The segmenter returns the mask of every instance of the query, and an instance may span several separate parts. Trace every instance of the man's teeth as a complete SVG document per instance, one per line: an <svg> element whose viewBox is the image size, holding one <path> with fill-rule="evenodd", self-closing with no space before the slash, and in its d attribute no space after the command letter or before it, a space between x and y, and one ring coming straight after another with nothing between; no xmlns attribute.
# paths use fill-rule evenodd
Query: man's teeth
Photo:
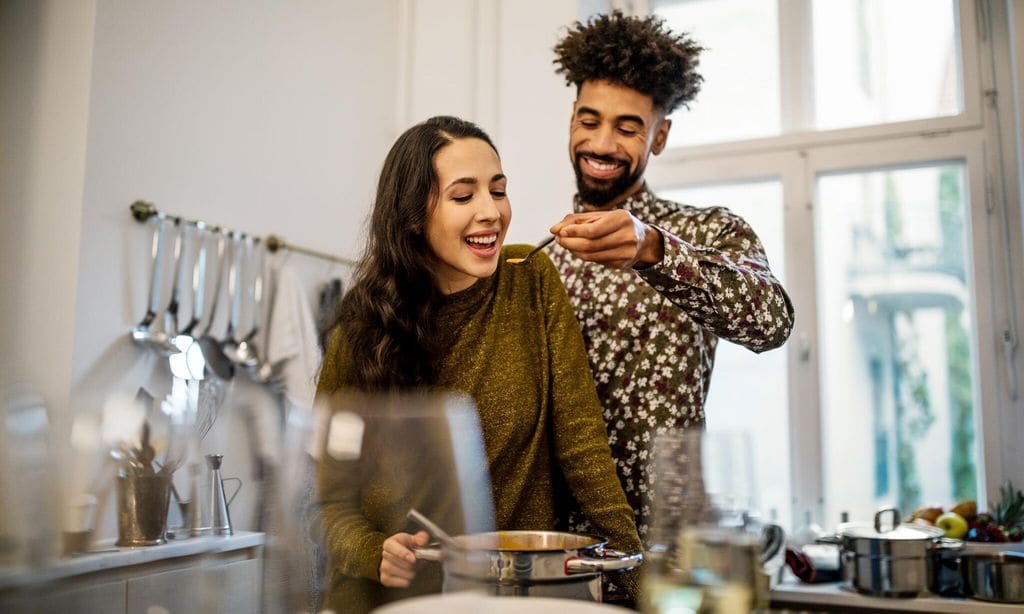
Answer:
<svg viewBox="0 0 1024 614"><path fill-rule="evenodd" d="M617 163L609 163L601 161L596 160L592 158L587 158L588 163L593 167L598 170L603 171L609 171L613 170L619 166Z"/></svg>
<svg viewBox="0 0 1024 614"><path fill-rule="evenodd" d="M466 239L467 242L480 245L488 245L492 244L496 241L497 235L478 236L468 237Z"/></svg>

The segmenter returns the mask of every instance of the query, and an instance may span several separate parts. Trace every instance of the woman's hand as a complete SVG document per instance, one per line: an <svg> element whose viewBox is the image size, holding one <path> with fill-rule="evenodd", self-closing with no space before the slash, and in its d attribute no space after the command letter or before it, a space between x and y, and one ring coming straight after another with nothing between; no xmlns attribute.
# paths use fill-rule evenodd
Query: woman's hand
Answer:
<svg viewBox="0 0 1024 614"><path fill-rule="evenodd" d="M383 545L382 557L379 569L380 583L385 586L401 588L408 587L415 576L415 565L417 560L412 548L425 546L429 541L429 535L424 531L420 531L414 535L406 533L398 533L387 538Z"/></svg>

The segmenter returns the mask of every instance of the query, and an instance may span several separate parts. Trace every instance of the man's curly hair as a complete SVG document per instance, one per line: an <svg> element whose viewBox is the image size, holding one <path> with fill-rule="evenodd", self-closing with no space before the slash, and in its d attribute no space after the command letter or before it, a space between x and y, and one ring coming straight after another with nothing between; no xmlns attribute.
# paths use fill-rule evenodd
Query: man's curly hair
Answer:
<svg viewBox="0 0 1024 614"><path fill-rule="evenodd" d="M651 97L654 106L669 114L681 105L688 106L698 92L703 78L696 71L703 48L683 34L675 34L665 27L663 19L654 15L643 18L625 16L617 10L611 13L594 16L585 24L578 20L555 47L557 72L565 76L567 84L579 87L586 81L604 80L631 88Z"/></svg>

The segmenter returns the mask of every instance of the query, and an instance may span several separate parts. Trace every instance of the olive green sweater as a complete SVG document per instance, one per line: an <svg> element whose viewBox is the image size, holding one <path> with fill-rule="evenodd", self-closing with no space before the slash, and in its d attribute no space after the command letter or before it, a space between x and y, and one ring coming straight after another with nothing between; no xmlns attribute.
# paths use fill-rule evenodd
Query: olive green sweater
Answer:
<svg viewBox="0 0 1024 614"><path fill-rule="evenodd" d="M612 547L637 553L641 548L632 513L615 472L605 428L576 317L556 269L542 252L520 265L507 264L504 259L524 255L529 246L508 246L503 250L497 273L445 298L438 317L442 348L436 390L465 392L475 401L490 473L497 530L551 530L554 526L556 507L569 491L578 499L595 532L608 538ZM330 558L328 606L345 612L371 609L380 603L414 593L439 589L437 571L422 563L412 589L384 589L378 582L383 541L395 532L415 530L404 517L412 501L395 501L395 491L407 494L416 489L415 480L385 471L367 475L366 468L324 456L318 477L325 542ZM351 360L342 329L332 331L317 390L320 398L352 386ZM402 445L391 451L415 455ZM635 593L635 581L626 582Z"/></svg>

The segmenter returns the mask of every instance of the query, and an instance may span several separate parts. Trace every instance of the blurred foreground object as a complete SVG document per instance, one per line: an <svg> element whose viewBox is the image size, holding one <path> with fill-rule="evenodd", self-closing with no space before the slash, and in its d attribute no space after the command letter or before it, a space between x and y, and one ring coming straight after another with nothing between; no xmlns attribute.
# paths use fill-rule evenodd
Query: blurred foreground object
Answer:
<svg viewBox="0 0 1024 614"><path fill-rule="evenodd" d="M51 469L50 424L41 397L23 388L15 388L3 399L0 456L0 551L0 565L7 567L41 567L57 557L58 551L58 536L56 506Z"/></svg>

